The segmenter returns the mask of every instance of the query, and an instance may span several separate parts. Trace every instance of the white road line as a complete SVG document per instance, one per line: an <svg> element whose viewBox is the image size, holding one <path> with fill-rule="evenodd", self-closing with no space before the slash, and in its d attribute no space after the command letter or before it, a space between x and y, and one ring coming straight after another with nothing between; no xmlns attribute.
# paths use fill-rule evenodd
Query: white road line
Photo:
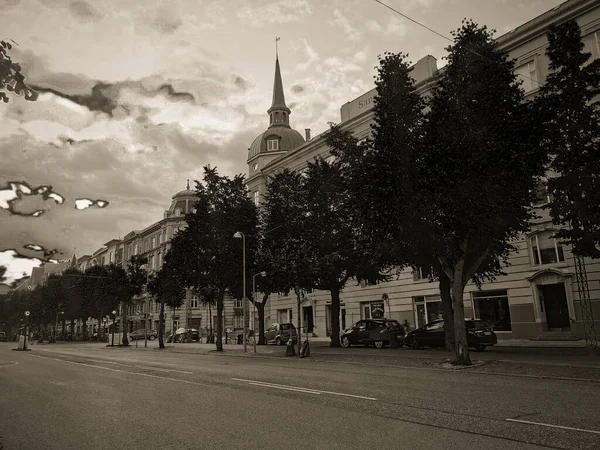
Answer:
<svg viewBox="0 0 600 450"><path fill-rule="evenodd" d="M7 361L11 363L11 364L0 365L0 368L8 367L18 364L18 362L14 361ZM0 364L4 364L5 363L0 363Z"/></svg>
<svg viewBox="0 0 600 450"><path fill-rule="evenodd" d="M576 428L564 426L541 423L523 420L515 419L506 419L506 421L522 423L526 424L543 426L562 429L576 431L591 433L600 435L600 431Z"/></svg>
<svg viewBox="0 0 600 450"><path fill-rule="evenodd" d="M294 387L287 387L271 385L260 383L247 383L251 385L255 385L263 387L268 387L277 389L295 391L305 393L313 394L317 395L321 395L321 393L319 392L309 390L293 388Z"/></svg>
<svg viewBox="0 0 600 450"><path fill-rule="evenodd" d="M187 384L202 386L210 386L206 384L173 378L161 376L142 373L132 372L124 370L110 368L99 366L78 362L38 355L27 355L30 356L37 357L56 361L74 364L92 368L101 369L120 373L124 373L152 378L162 379L171 381L175 381Z"/></svg>
<svg viewBox="0 0 600 450"><path fill-rule="evenodd" d="M128 367L144 369L148 369L157 371L170 372L175 372L187 374L193 374L193 372L176 370L175 369L171 369L159 368L151 366L142 366L130 365L119 363L107 361L93 361L99 364L104 363L122 366L124 367Z"/></svg>
<svg viewBox="0 0 600 450"><path fill-rule="evenodd" d="M235 378L231 378L232 380L244 382L251 384L261 385L267 387L291 388L306 391L312 393L328 394L342 396L364 399L373 401L377 400L376 398L336 392L319 390L294 386L284 385L264 382L257 380L251 380Z"/></svg>

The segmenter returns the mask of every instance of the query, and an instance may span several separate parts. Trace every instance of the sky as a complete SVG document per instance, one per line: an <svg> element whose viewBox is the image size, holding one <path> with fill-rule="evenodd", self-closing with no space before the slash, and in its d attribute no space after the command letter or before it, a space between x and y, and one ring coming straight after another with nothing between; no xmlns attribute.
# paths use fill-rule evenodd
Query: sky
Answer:
<svg viewBox="0 0 600 450"><path fill-rule="evenodd" d="M0 264L8 267L6 284L30 274L31 268L45 261L89 254L113 238L121 238L133 230L142 229L161 219L175 193L185 188L186 180L202 179L202 167L209 164L226 176L247 172L247 150L255 137L267 128L274 73L276 35L286 101L292 112L289 123L304 135L304 128L311 128L313 137L329 128L327 122L340 122L340 106L372 89L378 55L386 51L408 53L413 63L429 54L436 57L441 68L448 41L393 12L373 0L0 0L0 39L12 39L18 44L9 55L21 65L27 82L41 94L35 103L13 96L8 104L0 103ZM383 2L447 37L467 17L496 30L498 36L564 2L560 0L382 0Z"/></svg>

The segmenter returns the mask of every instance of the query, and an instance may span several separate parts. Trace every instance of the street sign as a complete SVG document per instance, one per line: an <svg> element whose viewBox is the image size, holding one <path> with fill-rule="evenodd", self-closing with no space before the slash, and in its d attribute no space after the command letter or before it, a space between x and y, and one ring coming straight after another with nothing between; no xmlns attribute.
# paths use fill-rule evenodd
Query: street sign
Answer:
<svg viewBox="0 0 600 450"><path fill-rule="evenodd" d="M25 315L28 316L30 315L30 311L25 311Z"/></svg>

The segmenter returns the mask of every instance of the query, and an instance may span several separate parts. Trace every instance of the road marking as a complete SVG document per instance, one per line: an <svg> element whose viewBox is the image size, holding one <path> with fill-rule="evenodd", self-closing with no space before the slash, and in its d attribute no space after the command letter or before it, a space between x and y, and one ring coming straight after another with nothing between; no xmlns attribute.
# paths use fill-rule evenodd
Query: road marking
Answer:
<svg viewBox="0 0 600 450"><path fill-rule="evenodd" d="M290 387L279 386L271 385L263 383L249 383L247 384L260 386L264 387L268 387L277 389L295 391L305 393L313 394L317 395L321 395L321 392L305 389L301 389Z"/></svg>
<svg viewBox="0 0 600 450"><path fill-rule="evenodd" d="M600 431L594 430L576 428L564 426L541 423L530 421L515 419L506 419L506 421L522 423L526 424L543 426L562 429L576 431L591 433L600 435Z"/></svg>
<svg viewBox="0 0 600 450"><path fill-rule="evenodd" d="M158 367L148 366L130 365L119 363L108 361L91 361L93 362L100 363L104 363L122 366L125 367L139 368L144 369L148 369L157 371L170 372L175 372L187 374L193 374L193 372L186 371L182 371L173 369L157 368Z"/></svg>
<svg viewBox="0 0 600 450"><path fill-rule="evenodd" d="M235 378L231 378L232 380L244 382L251 384L263 386L268 387L296 390L303 391L307 393L329 394L334 395L343 396L375 401L376 398L343 393L328 391L319 390L300 387L294 386L284 385L264 382L257 380L251 380Z"/></svg>
<svg viewBox="0 0 600 450"><path fill-rule="evenodd" d="M0 363L0 368L9 367L18 364L18 362L16 361L6 361L8 362ZM12 364L7 364L7 363L11 363Z"/></svg>

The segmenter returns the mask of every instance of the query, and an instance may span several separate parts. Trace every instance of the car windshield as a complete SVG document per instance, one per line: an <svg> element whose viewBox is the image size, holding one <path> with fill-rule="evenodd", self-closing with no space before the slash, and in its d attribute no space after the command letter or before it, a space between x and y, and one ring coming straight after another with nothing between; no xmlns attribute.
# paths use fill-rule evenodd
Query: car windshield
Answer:
<svg viewBox="0 0 600 450"><path fill-rule="evenodd" d="M291 324L282 324L281 326L281 330L290 330L292 326Z"/></svg>

